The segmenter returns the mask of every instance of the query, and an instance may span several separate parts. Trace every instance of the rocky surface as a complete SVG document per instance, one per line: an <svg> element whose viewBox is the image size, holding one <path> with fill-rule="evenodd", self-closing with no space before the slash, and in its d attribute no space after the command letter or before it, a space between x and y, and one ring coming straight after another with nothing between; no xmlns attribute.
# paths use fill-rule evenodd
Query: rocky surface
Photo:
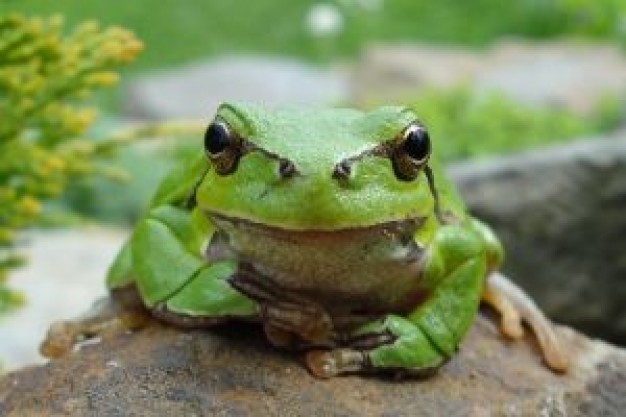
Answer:
<svg viewBox="0 0 626 417"><path fill-rule="evenodd" d="M584 113L592 110L595 103L606 95L615 95L619 98L626 97L626 57L621 48L616 45L556 41L547 43L515 42L508 41L498 44L490 51L486 65L475 76L475 87L480 91L498 90L519 101L532 105L546 105L565 108Z"/></svg>
<svg viewBox="0 0 626 417"><path fill-rule="evenodd" d="M326 380L314 379L299 363L297 354L279 351L269 346L255 326L232 325L218 330L184 331L154 325L141 331L87 346L65 358L10 374L0 380L0 416L83 416L87 415L120 416L215 416L496 416L620 416L626 407L626 352L600 342L594 342L566 328L560 329L572 356L572 366L567 375L555 375L541 364L536 351L529 340L514 343L504 341L490 319L480 316L458 354L433 377L398 381L387 378L350 376Z"/></svg>
<svg viewBox="0 0 626 417"><path fill-rule="evenodd" d="M248 101L268 105L288 104L305 105L325 105L343 100L347 95L347 76L339 70L318 68L293 59L255 56L227 56L170 70L165 70L137 78L129 83L126 89L124 102L125 112L128 116L155 119L176 118L206 118L213 114L217 106L223 101L234 100Z"/></svg>
<svg viewBox="0 0 626 417"><path fill-rule="evenodd" d="M372 44L363 51L358 62L354 66L350 87L351 100L357 102L393 102L414 99L423 89L435 87L444 89L454 87L460 84L470 83L473 77L483 66L480 55L468 49L459 47L437 47L429 45L421 45L413 44Z"/></svg>
<svg viewBox="0 0 626 417"><path fill-rule="evenodd" d="M559 322L570 324L586 333L621 344L626 344L626 229L626 131L609 138L595 138L570 144L534 150L521 154L451 165L449 172L459 186L464 198L474 213L494 227L503 241L508 254L504 270L534 297L548 315Z"/></svg>
<svg viewBox="0 0 626 417"><path fill-rule="evenodd" d="M355 66L351 84L352 98L358 102L374 100L394 102L400 100L413 99L425 88L434 87L449 88L463 83L481 92L500 91L518 101L530 104L566 108L584 113L592 109L597 101L607 95L626 96L626 57L617 45L559 41L537 43L510 40L499 42L483 52L466 49L411 45L375 45L368 48Z"/></svg>

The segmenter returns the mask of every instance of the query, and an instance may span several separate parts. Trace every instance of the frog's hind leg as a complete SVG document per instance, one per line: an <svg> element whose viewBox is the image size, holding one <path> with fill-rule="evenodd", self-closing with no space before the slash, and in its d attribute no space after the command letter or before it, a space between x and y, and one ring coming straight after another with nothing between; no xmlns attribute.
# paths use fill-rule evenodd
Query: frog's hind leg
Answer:
<svg viewBox="0 0 626 417"><path fill-rule="evenodd" d="M146 308L137 288L134 284L112 290L110 296L99 299L87 313L75 319L53 323L50 328L45 339L40 348L41 353L48 358L60 357L72 351L77 342L95 338L110 339L129 331L138 330L146 326L155 318L179 327L192 328L210 327L231 319L249 320L258 317L258 308L256 303L247 298L232 287L227 279L232 276L233 266L230 262L219 262L212 265L206 265L181 289L165 300L154 305L151 309Z"/></svg>
<svg viewBox="0 0 626 417"><path fill-rule="evenodd" d="M144 307L135 286L131 284L123 288L113 290L109 296L98 299L86 313L75 319L55 322L50 327L45 338L40 347L40 351L43 356L50 358L62 357L72 351L77 342L94 338L111 338L128 331L139 329L146 326L150 321L150 314Z"/></svg>
<svg viewBox="0 0 626 417"><path fill-rule="evenodd" d="M501 329L506 336L516 339L523 337L523 330L522 323L526 323L530 327L537 338L543 357L547 365L555 371L564 372L568 366L568 359L552 324L528 295L505 276L497 272L492 272L487 277L484 291L482 296L482 300L497 310L501 315Z"/></svg>

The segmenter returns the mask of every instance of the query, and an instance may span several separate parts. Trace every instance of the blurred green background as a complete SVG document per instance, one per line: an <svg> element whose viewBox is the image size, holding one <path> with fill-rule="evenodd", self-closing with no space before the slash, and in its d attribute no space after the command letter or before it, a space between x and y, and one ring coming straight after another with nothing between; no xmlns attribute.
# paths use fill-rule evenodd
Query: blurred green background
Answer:
<svg viewBox="0 0 626 417"><path fill-rule="evenodd" d="M95 19L106 25L122 25L134 31L148 46L132 68L137 71L179 64L196 58L228 52L256 52L293 55L325 63L334 58L354 56L367 42L404 40L467 45L478 47L483 46L502 36L516 35L536 39L542 39L574 34L592 38L609 39L626 42L625 2L621 0L520 0L509 2L498 0L438 0L348 0L326 1L303 0L293 1L267 0L244 1L228 0L137 0L129 1L91 0L87 1L65 0L3 0L1 12L17 11L31 14L44 15L62 13L71 25L87 19ZM327 5L334 7L342 14L343 28L336 36L322 40L312 32L307 24L307 18L312 6Z"/></svg>

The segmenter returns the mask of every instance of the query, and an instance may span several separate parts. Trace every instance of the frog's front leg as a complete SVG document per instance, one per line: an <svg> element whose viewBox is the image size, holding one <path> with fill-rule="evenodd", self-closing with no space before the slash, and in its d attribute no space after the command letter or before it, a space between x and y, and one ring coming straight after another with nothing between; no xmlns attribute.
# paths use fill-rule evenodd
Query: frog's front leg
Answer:
<svg viewBox="0 0 626 417"><path fill-rule="evenodd" d="M145 325L151 315L180 326L201 327L212 325L233 318L254 318L258 312L257 304L234 289L228 282L238 268L233 260L223 259L206 260L203 253L207 239L211 239L215 232L214 228L200 213L169 205L164 205L151 210L139 224L111 268L107 283L111 289L111 296L96 309L80 319L53 324L41 348L43 355L54 357L67 353L79 339L93 337L112 337L128 330L134 330ZM119 295L132 292L139 295L137 305L131 306L119 299Z"/></svg>
<svg viewBox="0 0 626 417"><path fill-rule="evenodd" d="M316 376L329 377L339 374L381 369L405 373L419 374L431 371L439 367L453 355L474 319L480 300L487 264L484 244L480 236L469 228L453 225L447 225L439 229L423 259L422 279L424 287L430 289L429 298L418 306L405 317L391 315L357 328L350 336L345 347L326 351L315 350L308 353L306 358L308 367Z"/></svg>

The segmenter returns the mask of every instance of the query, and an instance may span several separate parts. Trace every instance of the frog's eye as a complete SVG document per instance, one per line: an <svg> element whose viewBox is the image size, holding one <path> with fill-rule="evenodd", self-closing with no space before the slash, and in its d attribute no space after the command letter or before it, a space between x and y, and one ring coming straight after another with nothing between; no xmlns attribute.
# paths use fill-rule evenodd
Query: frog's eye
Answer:
<svg viewBox="0 0 626 417"><path fill-rule="evenodd" d="M213 155L218 154L226 149L231 141L231 134L227 125L222 122L213 122L208 127L204 136L204 143L205 149L208 153Z"/></svg>
<svg viewBox="0 0 626 417"><path fill-rule="evenodd" d="M430 140L428 132L420 126L416 125L412 125L404 131L403 137L404 135L403 148L407 155L422 165L426 161L430 154L431 148Z"/></svg>
<svg viewBox="0 0 626 417"><path fill-rule="evenodd" d="M239 137L233 133L226 123L222 121L214 121L208 127L204 136L204 143L205 151L208 157L218 174L223 175L227 175L234 172L241 156L241 141Z"/></svg>
<svg viewBox="0 0 626 417"><path fill-rule="evenodd" d="M210 156L216 156L231 148L231 149L240 145L240 140L237 135L235 135L226 123L222 121L213 121L208 127L204 136L204 144L206 152Z"/></svg>
<svg viewBox="0 0 626 417"><path fill-rule="evenodd" d="M421 167L426 164L431 152L431 146L429 134L423 127L416 123L412 123L402 133L400 139L397 143L392 156L393 167L396 175L400 180L409 181L415 179Z"/></svg>

